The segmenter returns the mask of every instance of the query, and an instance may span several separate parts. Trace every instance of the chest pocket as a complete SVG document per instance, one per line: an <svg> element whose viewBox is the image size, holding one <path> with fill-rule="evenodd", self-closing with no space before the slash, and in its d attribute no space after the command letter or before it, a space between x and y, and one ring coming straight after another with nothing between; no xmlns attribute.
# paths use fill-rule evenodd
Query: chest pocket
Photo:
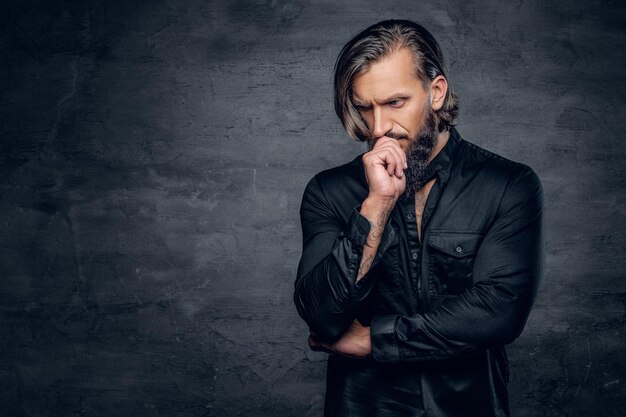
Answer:
<svg viewBox="0 0 626 417"><path fill-rule="evenodd" d="M483 237L482 233L474 232L446 232L433 230L428 238L429 286L429 296L457 295L472 286L472 273L475 256Z"/></svg>

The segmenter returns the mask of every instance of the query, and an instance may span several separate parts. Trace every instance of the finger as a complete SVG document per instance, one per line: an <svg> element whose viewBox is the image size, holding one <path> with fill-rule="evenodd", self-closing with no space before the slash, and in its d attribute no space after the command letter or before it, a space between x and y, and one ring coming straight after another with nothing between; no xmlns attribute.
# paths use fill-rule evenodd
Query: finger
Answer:
<svg viewBox="0 0 626 417"><path fill-rule="evenodd" d="M332 353L328 345L322 343L317 340L313 335L309 335L308 342L309 346L312 351L321 352Z"/></svg>
<svg viewBox="0 0 626 417"><path fill-rule="evenodd" d="M395 156L397 161L397 165L395 169L395 174L397 178L402 178L404 174L404 169L407 169L406 162L406 155L400 146L395 141L394 144L390 144L390 148Z"/></svg>
<svg viewBox="0 0 626 417"><path fill-rule="evenodd" d="M386 143L381 149L387 152L389 152L393 161L393 167L387 166L389 174L392 176L394 175L399 178L403 177L406 164L406 157L403 150L400 148L395 139L390 140L392 141ZM388 168L394 168L391 170Z"/></svg>
<svg viewBox="0 0 626 417"><path fill-rule="evenodd" d="M311 348L317 347L321 346L321 344L313 335L309 335L308 339L308 343Z"/></svg>
<svg viewBox="0 0 626 417"><path fill-rule="evenodd" d="M390 146L385 146L383 145L374 150L371 151L371 155L377 159L379 164L382 164L390 176L393 176L398 163L396 154L395 154Z"/></svg>
<svg viewBox="0 0 626 417"><path fill-rule="evenodd" d="M393 177L397 163L396 158L391 151L387 150L386 149L387 155L386 153L387 159L386 157L387 164L386 168L389 175Z"/></svg>
<svg viewBox="0 0 626 417"><path fill-rule="evenodd" d="M386 145L389 146L395 150L400 157L401 162L402 162L401 166L405 169L407 168L406 163L406 154L405 152L400 145L400 144L399 140L391 138L391 140L385 142Z"/></svg>
<svg viewBox="0 0 626 417"><path fill-rule="evenodd" d="M388 148L396 150L396 155L399 156L400 163L400 169L406 169L408 168L406 160L406 154L400 145L398 140L396 139L385 136L382 136L376 143L375 147ZM396 173L399 174L399 172Z"/></svg>

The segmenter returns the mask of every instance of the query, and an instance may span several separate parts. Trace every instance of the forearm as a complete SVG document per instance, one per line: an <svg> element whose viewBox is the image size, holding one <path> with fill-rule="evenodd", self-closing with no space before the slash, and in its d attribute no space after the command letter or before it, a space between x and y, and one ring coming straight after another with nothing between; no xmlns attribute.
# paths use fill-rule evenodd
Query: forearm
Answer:
<svg viewBox="0 0 626 417"><path fill-rule="evenodd" d="M347 225L341 233L333 238L331 252L311 267L312 260L319 258L326 245L322 236L318 236L306 242L299 268L295 287L294 300L299 313L309 326L312 332L322 339L330 340L337 339L350 325L355 317L355 307L367 297L374 283L367 278L368 272L373 268L395 236L395 231L387 222L392 205L366 199L361 206L361 211L354 210Z"/></svg>
<svg viewBox="0 0 626 417"><path fill-rule="evenodd" d="M368 295L373 286L373 279L366 279L391 242L396 239L395 232L388 222L389 215L399 195L404 191L405 181L402 170L406 165L397 141L391 138L379 139L371 151L362 156L368 190L368 194L362 202L358 212L355 208L346 225L345 218L345 204L340 203L344 196L337 193L336 183L326 190L326 183L317 176L307 185L300 210L304 244L295 287L294 300L299 313L316 335L325 339L338 339L354 320L356 308ZM355 182L352 188L360 189L363 184ZM348 196L355 190L346 189Z"/></svg>
<svg viewBox="0 0 626 417"><path fill-rule="evenodd" d="M394 206L394 201L377 199L372 197L368 197L361 206L360 214L370 222L370 229L363 250L360 264L356 280L356 282L360 281L369 271L378 251L381 241L390 213Z"/></svg>
<svg viewBox="0 0 626 417"><path fill-rule="evenodd" d="M372 321L372 338L376 359L380 361L413 361L439 359L466 355L495 346L509 344L519 336L527 319L534 297L535 283L529 283L529 288L505 289L492 284L485 283L477 286L455 298L447 300L432 312L412 316L392 315L375 317ZM532 281L538 281L539 273L528 278Z"/></svg>

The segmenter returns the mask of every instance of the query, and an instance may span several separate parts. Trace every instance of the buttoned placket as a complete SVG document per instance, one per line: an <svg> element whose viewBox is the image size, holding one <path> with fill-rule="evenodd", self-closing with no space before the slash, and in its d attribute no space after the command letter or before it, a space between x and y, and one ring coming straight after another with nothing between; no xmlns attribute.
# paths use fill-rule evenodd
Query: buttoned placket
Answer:
<svg viewBox="0 0 626 417"><path fill-rule="evenodd" d="M400 206L406 230L407 242L409 254L409 277L411 281L411 285L415 292L414 297L419 308L424 307L423 303L428 303L428 291L422 292L422 284L423 278L421 273L423 245L425 244L425 233L428 223L437 204L442 191L443 179L441 173L441 169L445 169L447 164L443 164L435 167L436 171L432 173L430 177L436 179L429 193L423 210L420 234L418 235L418 227L415 212L415 199L402 199ZM455 250L459 251L459 247Z"/></svg>
<svg viewBox="0 0 626 417"><path fill-rule="evenodd" d="M404 238L406 242L406 251L400 257L400 274L410 285L412 298L417 311L425 311L429 309L429 296L436 292L429 281L427 260L423 259L424 253L424 246L427 242L428 236L428 225L447 182L450 170L450 162L456 150L456 142L458 138L451 136L448 143L432 161L429 167L428 180L436 178L426 200L422 215L421 229L418 235L414 198L401 198L396 204L392 221L397 230L400 239Z"/></svg>
<svg viewBox="0 0 626 417"><path fill-rule="evenodd" d="M418 238L417 224L415 216L415 204L414 199L402 199L400 205L403 218L403 222L406 232L408 251L408 260L409 264L408 271L409 277L414 294L413 294L415 302L419 305L421 287L420 280L420 271L421 245Z"/></svg>

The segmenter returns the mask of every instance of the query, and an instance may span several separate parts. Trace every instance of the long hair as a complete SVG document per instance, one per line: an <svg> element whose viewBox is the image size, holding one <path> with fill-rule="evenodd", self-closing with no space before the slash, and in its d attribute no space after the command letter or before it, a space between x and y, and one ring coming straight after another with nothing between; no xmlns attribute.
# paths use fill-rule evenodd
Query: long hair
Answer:
<svg viewBox="0 0 626 417"><path fill-rule="evenodd" d="M335 65L334 88L334 101L335 111L349 135L354 139L362 141L366 140L370 135L366 124L352 102L352 85L356 77L367 69L369 65L399 49L406 48L412 52L414 60L416 75L422 82L425 89L429 88L429 82L439 75L443 76L448 80L442 51L433 36L422 26L412 21L406 20L384 20L369 27L357 35L344 46L339 55ZM442 107L435 112L438 119L438 128L440 132L448 129L455 124L458 113L458 99L448 81L448 89Z"/></svg>

